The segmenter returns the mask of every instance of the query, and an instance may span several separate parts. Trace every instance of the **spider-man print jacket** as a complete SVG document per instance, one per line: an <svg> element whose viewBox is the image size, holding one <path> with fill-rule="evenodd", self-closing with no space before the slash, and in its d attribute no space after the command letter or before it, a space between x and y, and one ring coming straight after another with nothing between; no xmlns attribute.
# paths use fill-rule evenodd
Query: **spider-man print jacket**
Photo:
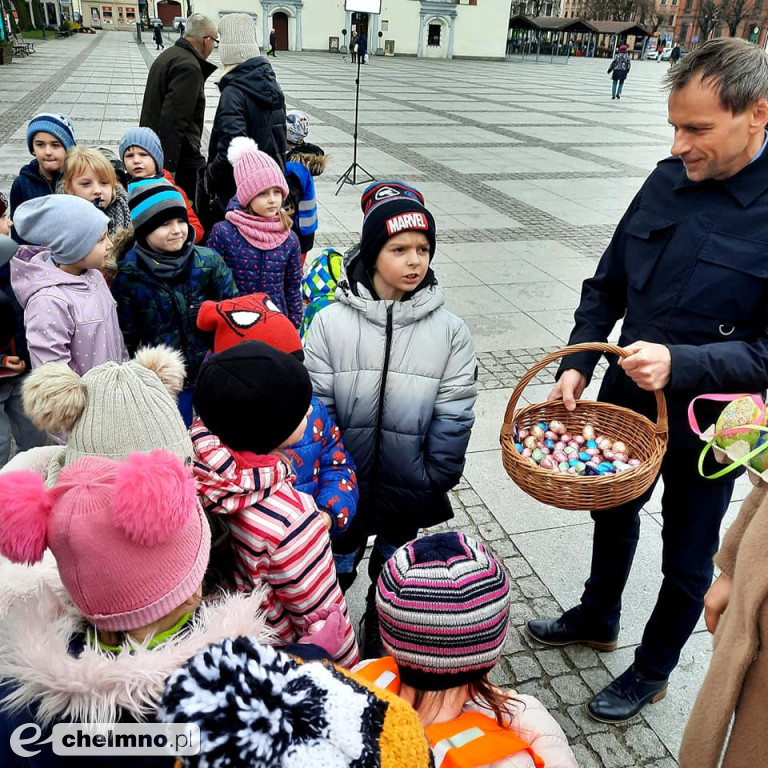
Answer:
<svg viewBox="0 0 768 768"><path fill-rule="evenodd" d="M292 461L296 477L293 485L298 491L314 496L318 508L329 513L333 523L330 533L332 539L342 534L348 527L356 512L358 499L358 491L354 461L344 447L339 428L331 418L324 404L318 398L312 397L312 409L304 435L299 442L283 450Z"/></svg>

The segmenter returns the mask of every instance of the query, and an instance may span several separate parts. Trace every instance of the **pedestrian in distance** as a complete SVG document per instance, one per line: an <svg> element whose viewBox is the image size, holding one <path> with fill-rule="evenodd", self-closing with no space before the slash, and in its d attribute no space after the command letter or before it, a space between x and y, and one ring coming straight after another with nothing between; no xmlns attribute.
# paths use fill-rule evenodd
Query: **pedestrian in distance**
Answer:
<svg viewBox="0 0 768 768"><path fill-rule="evenodd" d="M161 24L155 24L153 31L153 38L156 45L156 50L164 50L163 28ZM180 35L183 34L180 30Z"/></svg>
<svg viewBox="0 0 768 768"><path fill-rule="evenodd" d="M232 140L229 153L237 186L237 194L230 203L224 221L215 224L207 241L208 247L219 253L232 271L239 292L243 295L258 292L266 292L278 309L286 315L297 329L301 326L303 314L301 291L301 251L298 237L292 230L292 219L281 209L288 194L288 187L285 177L275 161L265 153L258 150L254 141L245 137L238 137Z"/></svg>
<svg viewBox="0 0 768 768"><path fill-rule="evenodd" d="M355 31L353 31L350 39L350 43L351 63L357 63L358 45L358 33Z"/></svg>
<svg viewBox="0 0 768 768"><path fill-rule="evenodd" d="M429 265L435 253L435 222L419 191L399 181L370 184L361 198L364 217L360 246L350 254L337 288L337 300L315 314L305 340L306 363L316 392L340 427L345 446L355 461L360 492L357 514L347 532L333 542L340 582L345 590L353 583L370 534L377 536L367 569L371 582L366 601L364 658L382 656L375 602L375 584L384 563L399 546L415 538L419 530L452 518L447 492L459 482L474 418L474 405L477 395L475 350L467 324L444 308L445 298Z"/></svg>
<svg viewBox="0 0 768 768"><path fill-rule="evenodd" d="M276 33L274 28L270 30L269 41L269 49L267 53L268 56L276 57L276 51L275 47L276 41Z"/></svg>
<svg viewBox="0 0 768 768"><path fill-rule="evenodd" d="M510 768L577 768L577 762L559 725L535 697L497 688L488 679L501 658L509 624L510 602L510 579L502 564L484 545L461 533L451 532L420 537L397 550L385 564L376 584L376 602L386 657L362 662L353 672L403 698L416 709L435 754L443 758L443 766ZM462 738L472 732L472 741Z"/></svg>
<svg viewBox="0 0 768 768"><path fill-rule="evenodd" d="M670 66L675 66L679 61L681 57L681 51L679 43L675 43L670 54Z"/></svg>
<svg viewBox="0 0 768 768"><path fill-rule="evenodd" d="M632 665L588 702L587 709L591 717L607 723L625 722L667 693L668 679L701 615L705 593L710 587L721 522L733 494L733 475L707 480L699 472L700 441L687 424L690 400L703 393L761 392L768 387L768 271L765 267L768 207L768 161L766 129L768 122L768 53L738 38L718 38L704 43L667 72L668 116L675 134L670 157L660 162L630 204L592 278L585 280L569 343L605 342L618 320L623 318L619 342L631 355L620 363L611 358L598 399L631 409L653 419L656 415L655 390L665 390L670 441L659 472L665 488L662 498L662 584ZM633 562L640 531L640 511L653 493L653 486L638 498L609 510L591 512L594 525L591 571L579 604L556 618L528 621L527 630L534 639L553 647L581 643L609 652L617 646L623 592ZM567 409L574 411L600 357L595 353L568 356L549 399L562 401ZM707 424L717 421L717 404L702 403L700 416ZM712 475L717 464L707 458L701 472Z"/></svg>
<svg viewBox="0 0 768 768"><path fill-rule="evenodd" d="M621 45L608 68L607 72L612 75L612 99L620 99L623 90L623 86L631 67L627 45Z"/></svg>

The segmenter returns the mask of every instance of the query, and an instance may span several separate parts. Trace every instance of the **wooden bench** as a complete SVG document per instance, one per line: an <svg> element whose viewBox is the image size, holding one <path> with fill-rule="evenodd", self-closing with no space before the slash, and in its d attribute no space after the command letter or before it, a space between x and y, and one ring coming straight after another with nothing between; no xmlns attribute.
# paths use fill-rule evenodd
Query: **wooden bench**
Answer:
<svg viewBox="0 0 768 768"><path fill-rule="evenodd" d="M34 44L33 42L25 40L21 34L13 34L11 37L15 55L26 56L35 53Z"/></svg>

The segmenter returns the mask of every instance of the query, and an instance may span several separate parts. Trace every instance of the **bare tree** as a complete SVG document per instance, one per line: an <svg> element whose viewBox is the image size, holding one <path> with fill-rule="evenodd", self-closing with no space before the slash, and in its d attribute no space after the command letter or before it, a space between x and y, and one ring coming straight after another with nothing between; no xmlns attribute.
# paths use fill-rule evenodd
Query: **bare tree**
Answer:
<svg viewBox="0 0 768 768"><path fill-rule="evenodd" d="M720 17L724 20L728 27L731 36L735 38L739 26L744 19L752 15L754 8L753 0L724 0L721 9Z"/></svg>
<svg viewBox="0 0 768 768"><path fill-rule="evenodd" d="M701 0L699 5L697 18L696 22L701 32L700 37L701 41L706 41L709 37L720 19L723 9L724 0Z"/></svg>

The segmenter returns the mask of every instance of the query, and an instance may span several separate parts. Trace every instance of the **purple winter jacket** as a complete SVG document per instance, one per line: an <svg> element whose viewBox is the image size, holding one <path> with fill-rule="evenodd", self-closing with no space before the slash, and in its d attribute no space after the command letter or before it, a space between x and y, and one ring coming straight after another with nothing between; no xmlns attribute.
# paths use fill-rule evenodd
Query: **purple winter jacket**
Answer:
<svg viewBox="0 0 768 768"><path fill-rule="evenodd" d="M21 246L11 261L11 286L24 312L24 321L32 368L50 362L63 362L80 375L106 361L126 361L128 356L117 319L116 304L102 275L98 270L91 269L78 276L71 275L57 267L50 259L50 250L35 246Z"/></svg>

